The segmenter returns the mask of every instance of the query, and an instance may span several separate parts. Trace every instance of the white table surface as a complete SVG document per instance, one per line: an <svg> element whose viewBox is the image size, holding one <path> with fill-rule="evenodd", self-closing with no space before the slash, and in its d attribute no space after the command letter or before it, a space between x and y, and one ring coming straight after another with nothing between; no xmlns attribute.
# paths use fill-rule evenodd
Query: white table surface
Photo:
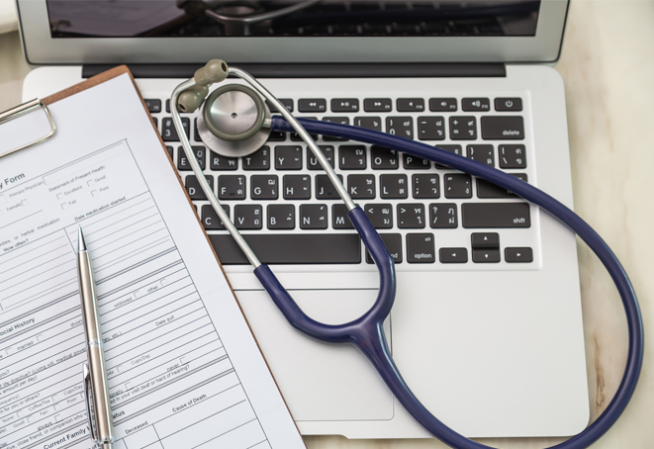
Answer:
<svg viewBox="0 0 654 449"><path fill-rule="evenodd" d="M591 447L595 449L641 449L654 447L654 282L654 123L654 0L572 0L561 57L555 67L563 77L566 90L575 210L601 234L617 254L630 276L640 300L646 335L645 360L639 384L627 409L613 428ZM620 300L610 279L597 259L584 245L579 244L580 270L590 398L591 419L595 419L609 403L620 381L626 357L627 333ZM31 68L25 63L17 31L0 35L0 112L20 102L22 81ZM313 436L304 438L309 449L410 449L445 448L445 444L433 439L409 440L350 440L337 436ZM494 439L481 442L497 447L533 449L547 447L563 439Z"/></svg>

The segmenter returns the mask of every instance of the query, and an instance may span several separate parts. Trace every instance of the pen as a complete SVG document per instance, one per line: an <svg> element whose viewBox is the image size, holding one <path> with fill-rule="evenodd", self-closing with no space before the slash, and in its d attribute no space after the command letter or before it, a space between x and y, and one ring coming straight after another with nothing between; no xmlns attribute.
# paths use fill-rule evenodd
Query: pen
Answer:
<svg viewBox="0 0 654 449"><path fill-rule="evenodd" d="M78 274L83 322L87 345L87 361L83 367L85 394L88 422L92 438L104 449L112 449L114 439L107 378L101 329L93 272L90 259L80 225L78 233Z"/></svg>

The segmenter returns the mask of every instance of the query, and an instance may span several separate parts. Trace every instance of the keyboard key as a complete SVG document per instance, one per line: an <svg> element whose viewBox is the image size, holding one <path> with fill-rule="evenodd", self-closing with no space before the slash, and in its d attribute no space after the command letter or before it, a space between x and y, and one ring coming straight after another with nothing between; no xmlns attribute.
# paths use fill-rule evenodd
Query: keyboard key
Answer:
<svg viewBox="0 0 654 449"><path fill-rule="evenodd" d="M440 248L439 253L439 259L441 263L464 263L468 262L468 253L466 248Z"/></svg>
<svg viewBox="0 0 654 449"><path fill-rule="evenodd" d="M375 145L371 146L371 147L371 164L373 169L398 169L398 160L397 151Z"/></svg>
<svg viewBox="0 0 654 449"><path fill-rule="evenodd" d="M473 249L488 248L499 248L500 244L499 237L499 233L471 233L471 246Z"/></svg>
<svg viewBox="0 0 654 449"><path fill-rule="evenodd" d="M256 152L248 156L243 157L242 160L243 170L269 170L270 166L270 149L268 146L264 146Z"/></svg>
<svg viewBox="0 0 654 449"><path fill-rule="evenodd" d="M349 125L349 118L347 117L324 117L322 120L326 122L341 124L345 125ZM323 138L324 141L347 141L348 139L338 137L334 137L325 135Z"/></svg>
<svg viewBox="0 0 654 449"><path fill-rule="evenodd" d="M256 200L274 200L278 198L278 177L275 175L253 175L250 179L250 190L251 188L250 198Z"/></svg>
<svg viewBox="0 0 654 449"><path fill-rule="evenodd" d="M313 153L310 148L307 147L307 158L308 162L307 167L310 170L322 170L322 167ZM334 167L334 147L330 145L328 146L321 145L320 148L330 164L333 169Z"/></svg>
<svg viewBox="0 0 654 449"><path fill-rule="evenodd" d="M471 198L472 194L471 179L470 175L464 174L446 174L444 177L444 190L446 198Z"/></svg>
<svg viewBox="0 0 654 449"><path fill-rule="evenodd" d="M382 131L382 127L381 125L382 121L380 117L354 117L354 126L377 131Z"/></svg>
<svg viewBox="0 0 654 449"><path fill-rule="evenodd" d="M201 137L198 131L197 124L197 119L198 118L194 119L194 140L197 142L203 142Z"/></svg>
<svg viewBox="0 0 654 449"><path fill-rule="evenodd" d="M505 250L505 261L508 263L528 263L533 262L533 253L532 248L528 247L506 247Z"/></svg>
<svg viewBox="0 0 654 449"><path fill-rule="evenodd" d="M348 192L353 199L374 199L376 195L375 176L366 174L364 175L348 175L347 181L348 185Z"/></svg>
<svg viewBox="0 0 654 449"><path fill-rule="evenodd" d="M413 198L418 199L434 199L440 197L439 178L439 174L415 174L412 176L413 194Z"/></svg>
<svg viewBox="0 0 654 449"><path fill-rule="evenodd" d="M157 99L144 99L147 108L150 113L157 113L161 112L162 107L162 103L161 100Z"/></svg>
<svg viewBox="0 0 654 449"><path fill-rule="evenodd" d="M474 145L467 145L466 149L467 151L467 157L478 162L485 164L491 167L495 167L494 160L494 150L493 145L476 144Z"/></svg>
<svg viewBox="0 0 654 449"><path fill-rule="evenodd" d="M399 228L425 228L425 213L423 204L397 204L397 220Z"/></svg>
<svg viewBox="0 0 654 449"><path fill-rule="evenodd" d="M278 99L286 108L289 112L293 112L294 110L294 103L292 99ZM267 104L269 108L271 113L279 113L279 110L266 100L266 104Z"/></svg>
<svg viewBox="0 0 654 449"><path fill-rule="evenodd" d="M366 148L362 145L341 145L339 148L339 168L343 170L361 170L366 169L367 165L366 156Z"/></svg>
<svg viewBox="0 0 654 449"><path fill-rule="evenodd" d="M413 112L417 111L420 112L425 110L425 103L424 99L420 98L401 98L397 99L396 106L398 112Z"/></svg>
<svg viewBox="0 0 654 449"><path fill-rule="evenodd" d="M285 141L287 137L287 133L285 132L271 131L268 138L268 142L276 142Z"/></svg>
<svg viewBox="0 0 654 449"><path fill-rule="evenodd" d="M285 175L283 178L284 199L311 199L311 177L307 175Z"/></svg>
<svg viewBox="0 0 654 449"><path fill-rule="evenodd" d="M246 180L244 175L220 175L218 178L218 198L221 200L241 200L246 198Z"/></svg>
<svg viewBox="0 0 654 449"><path fill-rule="evenodd" d="M490 111L490 100L487 98L463 98L461 101L463 111L475 111L473 112L482 111Z"/></svg>
<svg viewBox="0 0 654 449"><path fill-rule="evenodd" d="M331 112L359 112L359 100L355 98L351 98L349 99L331 99Z"/></svg>
<svg viewBox="0 0 654 449"><path fill-rule="evenodd" d="M406 238L407 250L407 261L410 263L435 263L435 251L433 234L429 233L422 233L420 234L407 234Z"/></svg>
<svg viewBox="0 0 654 449"><path fill-rule="evenodd" d="M524 139L524 128L523 117L519 116L487 116L481 118L481 130L482 138L486 140L517 140Z"/></svg>
<svg viewBox="0 0 654 449"><path fill-rule="evenodd" d="M320 204L304 204L300 206L300 229L326 229L328 224L327 217L327 206Z"/></svg>
<svg viewBox="0 0 654 449"><path fill-rule="evenodd" d="M418 117L418 138L421 140L445 140L445 131L444 118L439 116L432 117Z"/></svg>
<svg viewBox="0 0 654 449"><path fill-rule="evenodd" d="M498 248L492 249L485 248L481 249L477 249L473 248L472 253L472 258L473 262L478 263L500 263L500 251Z"/></svg>
<svg viewBox="0 0 654 449"><path fill-rule="evenodd" d="M291 204L272 204L267 206L267 228L273 230L291 230L295 228L295 206Z"/></svg>
<svg viewBox="0 0 654 449"><path fill-rule="evenodd" d="M474 116L453 116L449 118L450 136L450 140L474 140L477 138L476 119Z"/></svg>
<svg viewBox="0 0 654 449"><path fill-rule="evenodd" d="M501 168L510 169L523 169L527 167L526 156L526 150L524 145L499 145L498 151L499 153L499 164Z"/></svg>
<svg viewBox="0 0 654 449"><path fill-rule="evenodd" d="M427 169L431 168L431 160L424 159L406 154L404 154L404 169Z"/></svg>
<svg viewBox="0 0 654 449"><path fill-rule="evenodd" d="M408 193L407 176L403 174L384 174L380 176L380 186L381 198L390 199L404 199L408 197Z"/></svg>
<svg viewBox="0 0 654 449"><path fill-rule="evenodd" d="M211 150L210 155L210 169L215 171L234 170L238 169L238 159L234 158L229 158L221 156Z"/></svg>
<svg viewBox="0 0 654 449"><path fill-rule="evenodd" d="M462 206L462 221L465 228L530 228L530 216L528 203L514 203L464 203Z"/></svg>
<svg viewBox="0 0 654 449"><path fill-rule="evenodd" d="M367 112L392 112L392 100L389 98L380 98L378 99L364 99L364 110Z"/></svg>
<svg viewBox="0 0 654 449"><path fill-rule="evenodd" d="M315 180L315 193L316 199L338 200L340 197L338 194L336 189L327 175L322 174L320 175L316 175ZM338 176L342 183L342 175L338 175Z"/></svg>
<svg viewBox="0 0 654 449"><path fill-rule="evenodd" d="M366 204L364 210L371 224L377 229L393 228L393 209L391 204Z"/></svg>
<svg viewBox="0 0 654 449"><path fill-rule="evenodd" d="M494 101L496 111L522 111L522 98L496 98Z"/></svg>
<svg viewBox="0 0 654 449"><path fill-rule="evenodd" d="M211 205L203 205L201 210L202 218L202 223L205 230L224 230L225 228L224 224L219 218L217 214ZM221 205L229 217L230 205Z"/></svg>
<svg viewBox="0 0 654 449"><path fill-rule="evenodd" d="M158 118L156 117L152 117L152 119L154 123L155 128L158 129Z"/></svg>
<svg viewBox="0 0 654 449"><path fill-rule="evenodd" d="M458 228L457 204L453 203L433 203L429 205L430 217L430 227L435 229L442 228Z"/></svg>
<svg viewBox="0 0 654 449"><path fill-rule="evenodd" d="M179 141L179 137L175 128L171 117L166 117L162 119L162 128L161 133L163 141ZM190 118L181 118L183 127L187 136L190 136Z"/></svg>
<svg viewBox="0 0 654 449"><path fill-rule="evenodd" d="M451 145L450 145L439 144L435 146L446 151L459 155L463 155L463 151L462 146L457 144ZM435 166L440 169L444 169L448 168L447 166L440 164L436 163Z"/></svg>
<svg viewBox="0 0 654 449"><path fill-rule="evenodd" d="M173 147L168 145L167 144L166 149L172 161L173 159L174 161L173 152Z"/></svg>
<svg viewBox="0 0 654 449"><path fill-rule="evenodd" d="M252 234L243 236L262 263L273 264L357 264L361 262L361 243L357 233L339 233L335 234L313 233L311 234ZM223 266L236 264L249 265L248 261L230 235L209 235L211 242Z"/></svg>
<svg viewBox="0 0 654 449"><path fill-rule="evenodd" d="M262 228L262 207L259 205L237 205L234 209L234 223L237 228L241 230L257 230Z"/></svg>
<svg viewBox="0 0 654 449"><path fill-rule="evenodd" d="M383 242L390 254L396 264L402 263L403 259L402 244L402 238L401 234L379 234ZM366 262L369 264L374 264L373 260L368 251L366 249Z"/></svg>
<svg viewBox="0 0 654 449"><path fill-rule="evenodd" d="M431 98L429 101L429 105L430 111L435 112L452 112L457 111L457 98Z"/></svg>
<svg viewBox="0 0 654 449"><path fill-rule="evenodd" d="M518 196L503 188L484 180L480 178L476 178L477 182L477 194L478 198L486 199L505 198L514 198ZM514 176L526 182L527 182L527 174L511 174Z"/></svg>
<svg viewBox="0 0 654 449"><path fill-rule="evenodd" d="M348 216L348 212L347 207L343 204L333 204L332 207L332 228L337 229L355 229L351 221Z"/></svg>
<svg viewBox="0 0 654 449"><path fill-rule="evenodd" d="M395 135L409 139L413 139L413 119L410 117L386 117L386 132L392 135Z"/></svg>
<svg viewBox="0 0 654 449"><path fill-rule="evenodd" d="M194 175L188 175L185 179L185 186L189 196L193 200L206 200L207 197L201 187L196 176ZM214 184L214 177L211 175L206 175L205 177L210 186L213 192Z"/></svg>
<svg viewBox="0 0 654 449"><path fill-rule="evenodd" d="M190 163L182 146L178 147L178 170L183 171L188 171L192 170ZM205 151L205 147L201 146L192 146L192 149L195 155L202 170L204 170L206 164Z"/></svg>
<svg viewBox="0 0 654 449"><path fill-rule="evenodd" d="M302 147L298 145L294 145L290 146L275 146L275 169L280 170L301 170L303 165L302 160Z"/></svg>
<svg viewBox="0 0 654 449"><path fill-rule="evenodd" d="M299 112L326 112L326 99L298 99L298 108Z"/></svg>

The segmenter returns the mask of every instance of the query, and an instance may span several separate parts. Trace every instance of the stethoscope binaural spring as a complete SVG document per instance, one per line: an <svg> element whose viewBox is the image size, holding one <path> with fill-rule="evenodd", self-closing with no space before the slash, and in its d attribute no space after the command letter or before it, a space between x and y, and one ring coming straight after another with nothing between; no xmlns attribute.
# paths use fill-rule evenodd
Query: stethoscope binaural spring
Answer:
<svg viewBox="0 0 654 449"><path fill-rule="evenodd" d="M396 283L394 262L380 237L361 208L355 205L342 183L310 134L320 134L378 145L442 164L483 179L511 191L547 211L573 231L595 252L609 272L623 301L629 332L629 350L624 375L615 396L603 413L585 431L552 448L565 449L584 449L602 436L617 420L626 407L636 387L642 366L644 335L638 301L628 276L614 253L596 232L569 208L537 188L499 170L441 149L392 135L353 126L295 118L270 92L248 73L218 60L211 60L192 77L174 89L171 99L173 121L191 166L201 187L218 216L254 268L254 273L290 324L307 335L326 342L355 344L371 362L392 392L409 413L437 438L452 447L463 449L491 449L452 430L430 413L413 394L404 381L392 358L383 329L383 323L391 311L395 299ZM379 270L380 286L377 298L371 309L354 321L338 325L328 325L315 321L303 312L280 283L267 265L261 263L224 211L205 177L183 129L179 112L194 112L204 101L204 108L198 122L198 130L204 143L214 152L229 157L245 156L258 150L272 131L295 132L303 139L325 171L348 210L348 216ZM208 86L225 80L229 74L245 80L251 87L235 84L219 87L205 100L209 92ZM273 116L261 97L282 114Z"/></svg>

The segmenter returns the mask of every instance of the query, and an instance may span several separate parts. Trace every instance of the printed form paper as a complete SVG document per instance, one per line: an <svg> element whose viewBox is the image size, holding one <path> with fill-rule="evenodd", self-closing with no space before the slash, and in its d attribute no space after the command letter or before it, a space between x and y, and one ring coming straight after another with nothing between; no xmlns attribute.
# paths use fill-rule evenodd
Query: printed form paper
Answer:
<svg viewBox="0 0 654 449"><path fill-rule="evenodd" d="M76 268L77 229L81 224L94 268L98 293L117 449L245 448L268 449L305 447L221 270L128 76L123 75L49 106L58 128L56 138L0 160L0 448L93 448L83 394L82 368L86 355Z"/></svg>

